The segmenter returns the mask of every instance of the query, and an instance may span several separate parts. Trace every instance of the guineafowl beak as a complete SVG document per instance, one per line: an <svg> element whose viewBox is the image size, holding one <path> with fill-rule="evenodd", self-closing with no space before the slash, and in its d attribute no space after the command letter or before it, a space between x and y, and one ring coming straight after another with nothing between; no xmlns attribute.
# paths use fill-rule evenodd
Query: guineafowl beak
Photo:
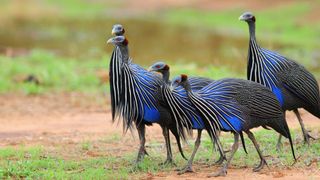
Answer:
<svg viewBox="0 0 320 180"><path fill-rule="evenodd" d="M244 14L240 16L239 19L241 21L245 21L246 19L244 16Z"/></svg>
<svg viewBox="0 0 320 180"><path fill-rule="evenodd" d="M111 34L114 35L116 35L117 31L114 29L113 28Z"/></svg>
<svg viewBox="0 0 320 180"><path fill-rule="evenodd" d="M114 40L113 42L113 38L111 38L107 40L107 44L113 44Z"/></svg>
<svg viewBox="0 0 320 180"><path fill-rule="evenodd" d="M158 72L158 69L153 65L151 65L148 69L149 72Z"/></svg>

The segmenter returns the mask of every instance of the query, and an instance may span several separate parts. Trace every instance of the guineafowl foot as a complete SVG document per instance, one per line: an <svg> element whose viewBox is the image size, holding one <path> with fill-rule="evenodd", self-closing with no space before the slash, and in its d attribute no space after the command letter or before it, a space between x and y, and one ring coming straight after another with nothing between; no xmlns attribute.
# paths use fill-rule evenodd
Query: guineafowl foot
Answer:
<svg viewBox="0 0 320 180"><path fill-rule="evenodd" d="M256 172L261 171L259 170L263 169L264 166L267 165L267 161L266 163L265 159L261 159L260 163L257 167L253 168L253 171Z"/></svg>
<svg viewBox="0 0 320 180"><path fill-rule="evenodd" d="M218 171L219 172L209 174L207 177L211 177L226 176L227 174L227 170L224 166L223 168Z"/></svg>
<svg viewBox="0 0 320 180"><path fill-rule="evenodd" d="M310 145L310 139L314 140L317 139L313 137L307 132L308 133L304 134L304 143Z"/></svg>
<svg viewBox="0 0 320 180"><path fill-rule="evenodd" d="M166 165L176 166L176 165L172 159L166 159L164 162L159 164L159 166L168 166Z"/></svg>
<svg viewBox="0 0 320 180"><path fill-rule="evenodd" d="M144 158L145 155L149 155L145 149L145 148L141 149L140 149L136 160L135 163L135 164L139 164Z"/></svg>
<svg viewBox="0 0 320 180"><path fill-rule="evenodd" d="M189 173L194 172L191 165L187 165L187 166L180 170L179 169L178 175L181 175L185 173Z"/></svg>
<svg viewBox="0 0 320 180"><path fill-rule="evenodd" d="M223 156L219 156L221 157L213 164L216 165L221 165L222 164L224 160Z"/></svg>

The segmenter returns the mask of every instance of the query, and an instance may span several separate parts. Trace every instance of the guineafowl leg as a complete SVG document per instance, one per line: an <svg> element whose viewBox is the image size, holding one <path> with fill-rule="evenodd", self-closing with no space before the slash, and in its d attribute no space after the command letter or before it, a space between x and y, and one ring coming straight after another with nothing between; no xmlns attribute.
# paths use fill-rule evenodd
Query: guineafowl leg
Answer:
<svg viewBox="0 0 320 180"><path fill-rule="evenodd" d="M178 173L179 175L183 174L187 172L193 172L192 166L193 160L198 149L200 145L201 141L201 136L202 130L199 129L198 132L197 137L195 142L195 146L191 156L186 166Z"/></svg>
<svg viewBox="0 0 320 180"><path fill-rule="evenodd" d="M137 124L138 135L139 133L140 147L138 152L137 161L136 159L136 164L137 164L142 161L145 155L149 155L148 154L145 148L145 125L143 124L139 124L138 126Z"/></svg>
<svg viewBox="0 0 320 180"><path fill-rule="evenodd" d="M214 141L214 142L213 146L217 149L219 150L220 155L219 160L214 163L215 165L219 165L222 164L222 163L225 159L226 161L225 152L222 148L222 147L221 143L219 139L219 135L217 134L215 135L211 133L209 133L210 138ZM220 133L219 131L218 133Z"/></svg>
<svg viewBox="0 0 320 180"><path fill-rule="evenodd" d="M226 176L227 172L227 169L233 157L239 146L239 135L238 133L234 133L234 144L233 144L230 157L228 158L226 164L216 173L209 174L208 177L209 177Z"/></svg>
<svg viewBox="0 0 320 180"><path fill-rule="evenodd" d="M279 151L280 152L282 148L282 141L281 143L282 136L280 133L279 136L278 141L276 147L277 151Z"/></svg>
<svg viewBox="0 0 320 180"><path fill-rule="evenodd" d="M278 142L277 143L276 148L278 152L280 152L282 148L282 144L281 139L282 141L282 136L283 135L279 134ZM284 111L284 119L286 119L286 114Z"/></svg>
<svg viewBox="0 0 320 180"><path fill-rule="evenodd" d="M220 156L218 160L215 162L214 161L214 165L221 165L225 159L224 154L223 155L221 151L219 151ZM218 143L216 139L215 140L215 144Z"/></svg>
<svg viewBox="0 0 320 180"><path fill-rule="evenodd" d="M165 143L167 152L167 160L166 158L165 162L164 162L159 165L174 164L173 162L172 155L170 140L170 138L169 131L167 127L162 127L162 132L165 139Z"/></svg>
<svg viewBox="0 0 320 180"><path fill-rule="evenodd" d="M309 146L310 144L310 137L311 139L315 139L315 138L311 136L305 128L303 121L298 110L297 109L293 110L293 111L297 117L301 127L303 134L304 138L304 142L308 144Z"/></svg>
<svg viewBox="0 0 320 180"><path fill-rule="evenodd" d="M257 172L261 170L264 166L265 165L267 165L266 161L263 156L260 150L259 145L258 145L254 136L252 132L248 130L249 131L246 131L247 134L250 139L253 143L259 155L260 159L261 160L259 165L252 170L255 172Z"/></svg>

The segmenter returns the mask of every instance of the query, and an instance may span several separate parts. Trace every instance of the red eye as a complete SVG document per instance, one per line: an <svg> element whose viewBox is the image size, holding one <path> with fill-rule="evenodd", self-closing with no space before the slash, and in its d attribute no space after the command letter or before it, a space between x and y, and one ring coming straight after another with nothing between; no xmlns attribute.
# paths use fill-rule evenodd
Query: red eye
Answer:
<svg viewBox="0 0 320 180"><path fill-rule="evenodd" d="M160 65L157 65L154 67L159 68L160 68Z"/></svg>

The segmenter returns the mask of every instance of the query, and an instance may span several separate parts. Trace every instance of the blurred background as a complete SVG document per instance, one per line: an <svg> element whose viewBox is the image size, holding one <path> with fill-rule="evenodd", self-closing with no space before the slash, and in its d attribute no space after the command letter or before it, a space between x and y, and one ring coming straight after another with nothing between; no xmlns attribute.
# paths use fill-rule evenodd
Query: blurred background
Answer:
<svg viewBox="0 0 320 180"><path fill-rule="evenodd" d="M225 1L195 0L119 0L115 1L93 0L1 0L0 13L0 93L15 92L30 94L36 94L50 92L69 92L102 93L108 91L106 84L108 80L108 68L109 60L113 47L106 44L107 39L111 37L112 24L119 23L124 25L129 42L131 56L135 62L146 67L159 60L169 63L172 67L173 74L185 73L194 75L209 76L213 78L230 77L238 77L245 78L248 43L248 29L247 24L237 19L244 11L252 11L257 17L257 39L263 47L275 50L295 60L304 65L320 79L320 1L290 1L286 0L258 1L251 0L239 1L235 0Z"/></svg>
<svg viewBox="0 0 320 180"><path fill-rule="evenodd" d="M119 23L125 27L130 49L130 55L136 63L146 68L155 62L161 60L170 64L172 76L183 73L195 76L204 76L216 79L227 77L246 78L247 55L249 39L248 24L237 19L244 11L251 11L257 16L256 35L261 46L274 50L301 63L320 80L320 1L258 0L230 0L226 1L210 0L0 0L0 179L152 179L156 177L171 179L181 178L172 170L176 168L159 166L165 158L165 146L160 127L155 125L146 129L146 146L149 154L138 170L132 164L136 156L139 140L136 130L124 136L121 123L112 123L108 82L108 68L113 46L106 43L111 36L112 24ZM254 133L268 158L269 167L265 173L252 173L251 169L259 158L251 142L247 141L249 156L242 151L238 151L233 161L232 169L227 177L235 179L242 177L251 179L283 177L289 179L303 179L307 177L320 180L320 143L313 141L310 146L304 145L300 130L300 126L293 113L286 113L299 159L294 167L287 141L282 152L275 151L277 133L260 129ZM191 179L207 178L207 174L214 170L207 164L217 158L209 137L204 135L196 160L195 168L197 172L181 177ZM307 128L316 139L320 135L319 119L304 111L300 111ZM184 167L185 161L180 157L174 139L171 140L177 167ZM224 134L222 145L231 146L233 139L232 134ZM188 158L191 153L193 141L183 146Z"/></svg>

